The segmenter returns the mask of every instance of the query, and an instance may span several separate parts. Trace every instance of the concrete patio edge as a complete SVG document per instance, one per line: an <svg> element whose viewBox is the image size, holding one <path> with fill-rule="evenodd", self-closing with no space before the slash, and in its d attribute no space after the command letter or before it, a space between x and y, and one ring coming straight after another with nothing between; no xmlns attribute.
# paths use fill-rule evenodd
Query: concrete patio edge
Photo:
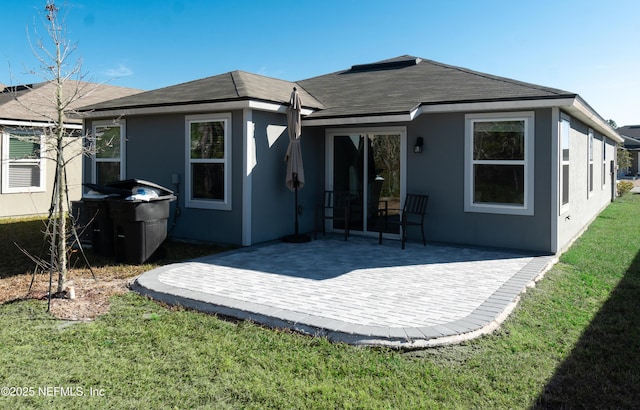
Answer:
<svg viewBox="0 0 640 410"><path fill-rule="evenodd" d="M249 321L271 328L289 329L303 334L327 338L332 341L365 346L383 346L400 349L415 349L460 343L495 331L506 319L517 305L521 294L536 284L557 261L556 255L535 257L508 280L483 303L476 308L472 313L461 319L439 325L423 327L402 327L366 326L304 313L234 299L218 295L171 286L160 281L159 276L176 265L167 265L142 274L131 285L132 290L144 296L171 305L180 306L202 312Z"/></svg>

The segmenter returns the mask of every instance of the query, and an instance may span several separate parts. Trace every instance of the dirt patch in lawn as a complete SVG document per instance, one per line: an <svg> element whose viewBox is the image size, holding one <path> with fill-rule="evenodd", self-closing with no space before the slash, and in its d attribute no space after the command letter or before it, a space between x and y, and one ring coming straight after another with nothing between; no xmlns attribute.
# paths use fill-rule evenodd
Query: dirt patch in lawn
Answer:
<svg viewBox="0 0 640 410"><path fill-rule="evenodd" d="M109 311L109 301L112 296L127 293L131 282L139 275L160 266L222 252L232 248L206 243L193 243L167 240L144 264L132 265L116 262L113 257L102 256L93 252L86 246L84 255L75 248L69 255L68 285L74 287L75 299L61 298L53 298L51 309L52 315L65 320L90 320ZM34 259L43 258L47 263L47 243L44 237L46 222L43 218L18 218L0 219L0 258L0 304L29 299L43 300L46 304L49 285L49 273L31 274L35 266ZM53 279L53 290L57 291L57 272ZM97 280L91 275L90 264ZM30 289L33 278L33 285Z"/></svg>
<svg viewBox="0 0 640 410"><path fill-rule="evenodd" d="M123 294L129 291L129 286L135 277L129 277L116 274L105 276L103 271L96 275L97 280L94 279L89 271L73 271L68 275L70 279L66 294L51 298L51 314L60 319L84 321L91 320L109 311L109 300L112 296ZM47 300L49 284L49 274L44 274L24 274L0 279L0 304L15 301L31 299ZM53 291L56 292L57 282L54 274ZM73 288L74 299L68 297Z"/></svg>

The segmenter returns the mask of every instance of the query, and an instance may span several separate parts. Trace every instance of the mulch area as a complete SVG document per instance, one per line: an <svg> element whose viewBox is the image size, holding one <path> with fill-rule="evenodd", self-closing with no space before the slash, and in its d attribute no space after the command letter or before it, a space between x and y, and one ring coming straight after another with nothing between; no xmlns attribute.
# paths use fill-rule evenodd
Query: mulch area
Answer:
<svg viewBox="0 0 640 410"><path fill-rule="evenodd" d="M51 307L51 314L57 318L64 320L83 321L91 320L109 311L109 300L112 296L127 293L133 278L106 277L102 272L96 281L88 271L72 271L69 275L68 286L72 287L76 298L70 299L63 295L52 298ZM30 274L23 274L0 279L0 304L23 300L33 299L46 301L49 287L49 274L36 274L35 278ZM57 276L54 275L52 287L55 293L57 285Z"/></svg>

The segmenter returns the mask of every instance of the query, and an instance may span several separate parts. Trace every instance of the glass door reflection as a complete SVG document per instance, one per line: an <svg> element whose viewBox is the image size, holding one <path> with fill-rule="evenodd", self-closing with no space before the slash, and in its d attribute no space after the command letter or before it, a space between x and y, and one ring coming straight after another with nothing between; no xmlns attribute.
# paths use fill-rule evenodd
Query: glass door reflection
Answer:
<svg viewBox="0 0 640 410"><path fill-rule="evenodd" d="M333 190L348 193L351 200L351 216L349 225L350 231L371 232L377 232L380 228L390 233L398 233L397 227L394 231L381 225L380 214L380 209L388 209L387 217L397 218L400 204L401 192L401 138L399 134L374 133L335 135L333 142ZM336 220L333 228L339 230L344 229L344 221Z"/></svg>

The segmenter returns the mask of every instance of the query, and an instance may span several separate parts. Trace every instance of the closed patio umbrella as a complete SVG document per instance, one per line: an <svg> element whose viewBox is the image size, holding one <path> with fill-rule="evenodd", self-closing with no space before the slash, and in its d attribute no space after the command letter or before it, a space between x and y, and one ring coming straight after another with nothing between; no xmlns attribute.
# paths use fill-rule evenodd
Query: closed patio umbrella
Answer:
<svg viewBox="0 0 640 410"><path fill-rule="evenodd" d="M300 144L301 128L301 114L302 102L295 86L291 94L287 112L289 143L285 159L287 164L286 179L285 183L288 188L294 192L295 233L283 239L288 242L308 242L310 237L299 234L298 213L298 190L304 186L304 173L301 148Z"/></svg>

